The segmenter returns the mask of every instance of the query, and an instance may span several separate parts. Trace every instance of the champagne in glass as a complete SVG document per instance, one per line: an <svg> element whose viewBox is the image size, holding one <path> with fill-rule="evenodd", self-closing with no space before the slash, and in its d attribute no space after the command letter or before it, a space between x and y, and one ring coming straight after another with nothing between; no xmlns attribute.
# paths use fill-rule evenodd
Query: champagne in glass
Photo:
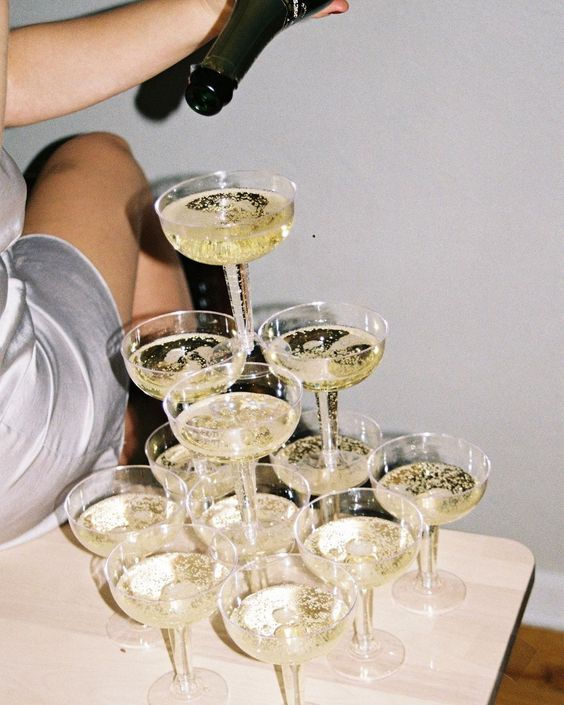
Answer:
<svg viewBox="0 0 564 705"><path fill-rule="evenodd" d="M355 488L347 491L332 493L318 498L300 511L296 520L295 529L299 550L309 568L325 579L328 564L334 563L345 567L356 581L360 597L355 620L354 636L349 642L329 655L330 662L335 671L344 676L363 681L370 681L385 677L396 671L404 660L405 650L400 640L390 633L373 629L372 622L373 589L389 581L405 569L416 556L421 536L422 518L414 503L402 494L389 490L382 492L388 501L383 503L372 488ZM333 504L331 511L327 511L327 504Z"/></svg>
<svg viewBox="0 0 564 705"><path fill-rule="evenodd" d="M148 395L161 400L178 379L192 373L192 379L196 381L191 392L194 398L225 390L239 374L243 366L246 355L241 343L233 316L209 311L176 311L149 319L137 325L126 334L122 342L121 350L128 373L135 384ZM192 454L192 464L196 474L201 475L206 471L207 461L196 454ZM216 363L224 363L220 368Z"/></svg>
<svg viewBox="0 0 564 705"><path fill-rule="evenodd" d="M235 489L233 478L224 468L208 474L194 485L189 493L187 504L193 523L208 525L220 529L233 541L237 548L240 562L252 560L257 556L292 551L295 542L293 530L294 521L300 508L310 501L309 485L304 478L297 470L269 463L259 463L255 466L257 526L255 543L249 545Z"/></svg>
<svg viewBox="0 0 564 705"><path fill-rule="evenodd" d="M281 554L274 556L266 556L237 569L224 584L220 592L219 607L227 632L239 647L252 657L267 663L281 665L286 695L285 702L289 705L303 705L301 667L303 663L327 653L344 633L352 621L357 592L354 580L348 571L341 566L328 562L323 580L311 570L298 554ZM257 574L261 579L257 585Z"/></svg>
<svg viewBox="0 0 564 705"><path fill-rule="evenodd" d="M482 450L462 439L443 434L423 433L398 437L380 446L369 458L370 478L377 494L392 489L404 493L416 503L423 517L424 529L418 560L418 570L407 574L394 583L392 593L396 601L410 611L422 614L433 615L447 612L459 606L465 598L466 586L459 577L449 572L437 569L438 530L440 526L465 516L481 499L485 491L490 471L490 461Z"/></svg>
<svg viewBox="0 0 564 705"><path fill-rule="evenodd" d="M359 383L371 374L382 359L387 331L387 323L380 315L362 307L346 304L334 304L322 302L315 302L289 308L272 315L259 327L258 336L263 353L269 363L292 372L301 380L304 388L315 393L323 446L322 465L326 466L329 474L333 473L340 463L346 465L346 460L339 458L338 435L338 392Z"/></svg>
<svg viewBox="0 0 564 705"><path fill-rule="evenodd" d="M148 701L151 705L224 705L228 699L228 689L223 677L211 670L191 667L188 650L190 625L208 617L216 610L218 591L234 570L237 560L236 549L229 539L216 529L204 526L196 528L188 523L175 527L169 526L146 529L137 541L126 540L118 545L109 555L106 565L106 574L114 599L131 618L167 631L172 652L174 671L157 680L149 690Z"/></svg>
<svg viewBox="0 0 564 705"><path fill-rule="evenodd" d="M176 311L146 320L132 328L123 338L121 350L128 373L135 384L149 396L162 400L169 388L185 374L202 370L221 362L232 362L231 376L235 379L244 364L245 356L234 319L225 314L208 311Z"/></svg>
<svg viewBox="0 0 564 705"><path fill-rule="evenodd" d="M255 462L279 448L292 434L298 422L301 411L302 388L298 379L290 373L278 374L265 363L246 363L241 375L224 394L214 394L201 398L194 398L192 391L194 387L193 374L184 378L171 389L164 400L164 408L173 431L180 443L190 451L216 463L230 464L235 489L248 540L252 544L256 544L257 519Z"/></svg>
<svg viewBox="0 0 564 705"><path fill-rule="evenodd" d="M319 417L316 409L311 409L303 412L296 430L292 437L276 452L271 455L272 460L281 466L280 475L284 477L285 468L292 472L292 468L297 468L307 481L313 495L321 495L333 491L345 490L365 483L368 478L368 459L370 452L382 443L382 435L379 425L370 417L343 409L339 411L337 443L339 450L335 467L330 474L323 458L323 441L319 426Z"/></svg>
<svg viewBox="0 0 564 705"><path fill-rule="evenodd" d="M248 263L269 253L288 235L293 222L295 185L287 178L263 171L244 171L226 172L222 171L182 181L166 191L156 201L155 208L165 235L175 249L190 259L206 264L223 265L234 317L246 353L250 353L254 346L254 333L250 295Z"/></svg>
<svg viewBox="0 0 564 705"><path fill-rule="evenodd" d="M185 521L187 489L185 483L174 473L164 468L157 481L148 465L128 465L99 470L83 479L72 488L65 499L64 506L73 534L84 547L96 556L106 558L116 545L126 539L134 540L146 528L152 526L179 526ZM107 621L106 630L110 638L121 645L133 648L144 648L160 643L160 633L148 627L143 627L115 613Z"/></svg>
<svg viewBox="0 0 564 705"><path fill-rule="evenodd" d="M145 443L145 454L155 477L159 482L163 470L173 472L185 482L189 491L204 474L213 472L223 466L213 464L203 460L203 470L199 470L203 459L198 459L178 441L171 428L169 423L165 423L155 429L148 437ZM223 474L229 474L228 467L222 467Z"/></svg>

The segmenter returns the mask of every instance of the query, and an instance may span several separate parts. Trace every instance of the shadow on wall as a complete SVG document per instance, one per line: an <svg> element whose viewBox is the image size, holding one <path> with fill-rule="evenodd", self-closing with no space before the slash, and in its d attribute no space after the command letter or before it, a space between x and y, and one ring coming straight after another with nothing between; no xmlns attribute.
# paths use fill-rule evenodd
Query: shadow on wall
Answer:
<svg viewBox="0 0 564 705"><path fill-rule="evenodd" d="M136 109L146 118L153 121L162 121L166 119L184 104L184 96L191 68L203 59L211 43L209 43L176 64L140 85L135 98ZM184 256L180 256L186 275L195 309L216 311L230 314L232 311L222 267L203 264L190 260ZM164 178L151 185L155 199L162 193L179 181L197 174L184 174Z"/></svg>
<svg viewBox="0 0 564 705"><path fill-rule="evenodd" d="M153 121L163 121L179 108L183 102L188 80L192 66L200 62L204 57L211 43L206 45L171 67L140 85L135 98L135 105L138 111L146 118Z"/></svg>

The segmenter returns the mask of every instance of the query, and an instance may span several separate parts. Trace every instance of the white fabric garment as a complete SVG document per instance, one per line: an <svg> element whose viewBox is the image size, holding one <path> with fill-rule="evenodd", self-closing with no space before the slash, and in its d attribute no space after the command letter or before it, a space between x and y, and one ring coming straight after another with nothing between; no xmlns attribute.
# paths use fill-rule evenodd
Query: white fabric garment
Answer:
<svg viewBox="0 0 564 705"><path fill-rule="evenodd" d="M0 158L0 547L6 548L44 533L64 520L62 502L67 491L78 479L94 469L116 464L123 437L123 421L127 396L127 378L119 354L121 324L113 298L103 278L88 260L75 247L56 237L37 234L19 238L22 229L26 191L23 176L3 149Z"/></svg>

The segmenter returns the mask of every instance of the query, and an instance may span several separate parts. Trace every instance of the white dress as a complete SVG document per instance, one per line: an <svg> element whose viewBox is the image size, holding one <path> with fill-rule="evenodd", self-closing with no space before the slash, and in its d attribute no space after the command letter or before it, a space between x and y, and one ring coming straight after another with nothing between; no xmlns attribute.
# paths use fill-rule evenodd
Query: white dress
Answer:
<svg viewBox="0 0 564 705"><path fill-rule="evenodd" d="M104 280L91 263L75 248L59 238L37 234L19 238L23 223L26 189L22 174L3 148L0 153L0 548L6 548L44 533L65 520L62 504L67 491L81 477L95 469L116 464L123 438L123 422L127 396L127 377L119 353L121 324L114 300Z"/></svg>

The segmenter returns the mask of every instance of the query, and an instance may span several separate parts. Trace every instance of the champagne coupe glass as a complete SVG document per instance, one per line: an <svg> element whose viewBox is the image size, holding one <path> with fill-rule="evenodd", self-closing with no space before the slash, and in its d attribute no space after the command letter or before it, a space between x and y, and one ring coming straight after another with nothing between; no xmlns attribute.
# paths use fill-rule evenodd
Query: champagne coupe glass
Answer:
<svg viewBox="0 0 564 705"><path fill-rule="evenodd" d="M385 677L397 670L404 660L405 651L402 643L396 636L381 630L374 630L372 624L373 589L389 581L408 566L416 556L422 532L422 518L415 504L403 494L386 489L378 498L373 488L354 488L347 491L329 494L318 498L301 510L296 519L295 529L299 551L312 571L324 577L327 559L341 565L350 571L359 589L359 601L355 618L353 639L328 655L329 661L336 672L351 679L370 681ZM327 514L325 510L327 503L334 503L333 510Z"/></svg>
<svg viewBox="0 0 564 705"><path fill-rule="evenodd" d="M179 443L168 423L164 423L158 427L147 437L144 448L145 454L155 477L158 480L162 470L172 471L184 481L189 490L198 479L199 475L195 471L192 454Z"/></svg>
<svg viewBox="0 0 564 705"><path fill-rule="evenodd" d="M337 444L339 451L339 461L330 475L327 471L327 467L323 460L323 443L319 425L319 416L316 409L310 409L302 412L299 424L293 436L277 451L271 455L272 461L282 466L279 472L281 478L285 477L286 468L293 472L292 468L297 468L307 481L313 495L322 495L332 491L339 491L364 484L368 479L368 459L370 452L382 444L382 432L376 421L366 415L342 409L339 410Z"/></svg>
<svg viewBox="0 0 564 705"><path fill-rule="evenodd" d="M171 386L181 377L197 371L204 372L198 379L201 387L195 387L194 394L207 394L210 387L225 388L239 375L246 357L233 317L225 314L207 311L176 311L149 319L133 327L123 338L121 350L127 370L133 382L144 392L150 396L162 400ZM206 470L207 464L204 458L194 455L192 461L196 474L203 474ZM217 379L210 371L219 362L225 362Z"/></svg>
<svg viewBox="0 0 564 705"><path fill-rule="evenodd" d="M295 184L286 178L266 171L219 171L183 181L171 187L156 200L155 207L164 233L175 249L187 257L200 263L223 266L233 313L246 352L250 353L254 346L254 333L250 295L248 263L265 255L277 246L289 233L294 215Z"/></svg>
<svg viewBox="0 0 564 705"><path fill-rule="evenodd" d="M269 363L292 372L301 380L304 388L315 393L323 446L320 466L326 466L329 475L334 473L339 464L347 464L338 448L338 392L359 383L371 374L382 358L387 331L387 323L380 315L362 307L340 303L313 302L292 307L276 313L261 324L258 331L258 337L264 356Z"/></svg>
<svg viewBox="0 0 564 705"><path fill-rule="evenodd" d="M96 556L106 558L114 547L124 539L134 537L148 526L179 525L185 520L187 491L185 483L175 474L164 468L157 481L148 465L125 465L98 470L77 483L66 496L64 506L73 534L83 546ZM141 625L114 612L107 621L106 630L109 637L120 645L132 648L145 648L153 646L161 641L159 632L149 627Z"/></svg>
<svg viewBox="0 0 564 705"><path fill-rule="evenodd" d="M245 653L263 662L282 666L286 705L303 705L301 667L303 663L327 653L347 629L353 618L357 592L354 579L346 569L334 563L327 561L323 571L323 579L312 572L299 554L281 554L262 558L238 568L225 582L219 594L219 608L228 634ZM260 575L260 583L256 584L256 575Z"/></svg>
<svg viewBox="0 0 564 705"><path fill-rule="evenodd" d="M185 482L189 491L204 473L210 473L221 467L200 459L195 458L193 454L178 441L171 428L169 423L164 423L153 431L146 440L144 450L150 466L156 479L160 481L162 470L172 471ZM224 467L224 472L229 469ZM202 461L204 466L202 471Z"/></svg>
<svg viewBox="0 0 564 705"><path fill-rule="evenodd" d="M466 590L464 582L457 576L446 571L437 571L438 527L462 517L472 510L484 494L490 471L490 460L481 449L462 439L443 434L422 433L398 437L380 446L369 458L370 479L377 492L382 488L391 488L409 495L421 512L424 522L424 530L418 560L418 570L406 574L393 584L392 594L395 600L410 611L431 616L449 611L459 606L465 598Z"/></svg>
<svg viewBox="0 0 564 705"><path fill-rule="evenodd" d="M197 371L221 362L233 362L233 374L235 378L243 365L246 356L241 344L234 318L225 314L208 311L176 311L148 319L135 326L124 337L121 348L127 371L133 382L144 392L150 396L162 400L171 386L184 374Z"/></svg>
<svg viewBox="0 0 564 705"><path fill-rule="evenodd" d="M235 491L235 484L230 473L221 468L200 479L190 490L187 501L188 511L194 523L205 524L222 530L236 545L240 562L247 562L261 555L292 551L295 541L293 529L294 522L299 509L310 501L310 493L308 483L297 470L268 463L259 463L255 466L256 500L256 542L252 545L248 543L242 516Z"/></svg>
<svg viewBox="0 0 564 705"><path fill-rule="evenodd" d="M176 526L172 525L148 528L134 539L121 542L109 555L106 564L106 574L113 596L122 609L134 619L157 628L167 630L172 653L174 670L158 679L151 687L148 694L149 705L223 705L228 700L228 688L223 678L213 671L192 667L189 656L190 625L208 617L216 610L218 590L235 568L237 558L235 546L223 533L209 526L196 526L186 523Z"/></svg>
<svg viewBox="0 0 564 705"><path fill-rule="evenodd" d="M172 387L165 398L163 405L173 432L181 443L190 451L216 463L229 464L233 475L235 490L249 543L256 544L257 518L255 464L257 460L279 448L292 434L298 422L301 411L302 388L300 382L292 373L275 371L266 364L247 362L239 378L223 393L194 397L193 388L200 385L197 378L203 373L188 375ZM221 376L222 363L209 369Z"/></svg>

